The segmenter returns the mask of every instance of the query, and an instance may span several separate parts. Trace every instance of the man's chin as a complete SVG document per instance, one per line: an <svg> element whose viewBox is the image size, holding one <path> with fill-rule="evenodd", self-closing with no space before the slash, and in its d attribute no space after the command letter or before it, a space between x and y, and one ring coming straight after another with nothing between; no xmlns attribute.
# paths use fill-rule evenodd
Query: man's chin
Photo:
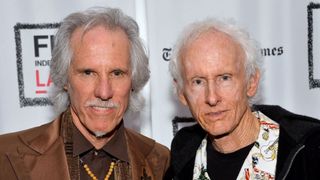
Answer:
<svg viewBox="0 0 320 180"><path fill-rule="evenodd" d="M93 130L90 132L88 132L94 136L99 139L104 138L108 138L112 137L118 128L116 127L110 131L107 129L109 128L105 128L105 130L100 130L102 129L97 130Z"/></svg>
<svg viewBox="0 0 320 180"><path fill-rule="evenodd" d="M95 136L95 137L100 138L106 135L107 133L108 132L99 131L95 131L93 132Z"/></svg>

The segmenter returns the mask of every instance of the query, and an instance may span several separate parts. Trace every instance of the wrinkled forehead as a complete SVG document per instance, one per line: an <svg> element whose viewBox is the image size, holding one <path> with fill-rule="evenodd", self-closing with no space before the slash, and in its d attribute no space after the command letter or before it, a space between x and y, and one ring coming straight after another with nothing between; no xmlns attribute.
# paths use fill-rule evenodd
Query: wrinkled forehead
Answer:
<svg viewBox="0 0 320 180"><path fill-rule="evenodd" d="M98 25L88 27L84 26L77 27L72 33L71 36L71 42L77 40L81 42L83 41L84 37L88 34L93 33L91 32L96 32L97 29L101 29L104 30L104 35L105 33L109 34L115 32L120 32L123 34L124 34L125 39L128 39L128 37L126 33L121 27L115 26L109 26L102 24L96 24Z"/></svg>
<svg viewBox="0 0 320 180"><path fill-rule="evenodd" d="M201 33L194 37L189 37L191 38L184 46L180 54L180 63L186 63L182 61L187 61L191 53L197 53L200 57L206 56L221 56L220 60L224 60L227 56L229 59L233 59L236 64L244 66L245 54L243 49L239 43L232 37L226 33L219 31L215 29L211 29ZM202 59L200 58L197 60L199 61Z"/></svg>

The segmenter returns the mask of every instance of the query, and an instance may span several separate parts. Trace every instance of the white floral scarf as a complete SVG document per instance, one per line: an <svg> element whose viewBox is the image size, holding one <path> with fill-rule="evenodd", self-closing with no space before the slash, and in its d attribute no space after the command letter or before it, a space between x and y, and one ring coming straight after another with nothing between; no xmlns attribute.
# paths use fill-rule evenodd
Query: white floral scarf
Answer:
<svg viewBox="0 0 320 180"><path fill-rule="evenodd" d="M278 123L275 122L260 112L252 112L260 121L260 129L258 138L250 151L243 164L238 175L237 180L274 180L277 160L278 147L279 131L280 131ZM193 180L211 180L207 172L207 154L206 150L207 142L207 137L205 137L198 148L196 154L193 176Z"/></svg>

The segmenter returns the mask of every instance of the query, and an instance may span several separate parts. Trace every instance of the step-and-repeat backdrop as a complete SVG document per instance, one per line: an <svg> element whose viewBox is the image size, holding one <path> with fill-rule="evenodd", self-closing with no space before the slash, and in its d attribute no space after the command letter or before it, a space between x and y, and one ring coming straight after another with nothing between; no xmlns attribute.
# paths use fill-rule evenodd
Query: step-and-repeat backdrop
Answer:
<svg viewBox="0 0 320 180"><path fill-rule="evenodd" d="M320 1L296 0L227 0L223 1L213 0L203 0L199 1L187 0L164 0L160 1L150 0L54 0L13 0L3 3L0 7L1 26L0 31L0 63L0 134L21 130L40 125L50 121L57 116L52 107L49 98L52 83L49 76L49 69L53 39L60 22L69 13L95 6L120 7L125 13L136 19L141 29L141 36L149 50L150 58L151 80L144 89L143 94L146 99L146 106L141 112L127 115L125 119L126 125L148 136L169 147L174 133L183 126L189 125L191 122L177 122L174 117L190 117L189 111L179 103L173 92L172 82L168 69L168 65L175 40L184 27L191 22L210 17L217 17L221 19L234 19L241 26L247 29L252 36L260 43L262 55L264 59L264 76L262 82L262 103L269 104L278 104L291 111L302 114L320 118L320 50Z"/></svg>

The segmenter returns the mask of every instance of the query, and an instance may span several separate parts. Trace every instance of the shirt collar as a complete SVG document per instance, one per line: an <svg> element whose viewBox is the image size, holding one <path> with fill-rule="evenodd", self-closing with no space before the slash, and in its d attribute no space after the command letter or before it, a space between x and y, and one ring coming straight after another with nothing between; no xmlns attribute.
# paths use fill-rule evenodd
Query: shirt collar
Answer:
<svg viewBox="0 0 320 180"><path fill-rule="evenodd" d="M109 154L120 160L124 161L129 163L129 159L128 155L126 139L125 134L125 130L123 121L123 119L117 128L119 128L118 129L115 134L109 141L102 149ZM73 155L76 156L94 149L94 147L82 134L73 124Z"/></svg>

